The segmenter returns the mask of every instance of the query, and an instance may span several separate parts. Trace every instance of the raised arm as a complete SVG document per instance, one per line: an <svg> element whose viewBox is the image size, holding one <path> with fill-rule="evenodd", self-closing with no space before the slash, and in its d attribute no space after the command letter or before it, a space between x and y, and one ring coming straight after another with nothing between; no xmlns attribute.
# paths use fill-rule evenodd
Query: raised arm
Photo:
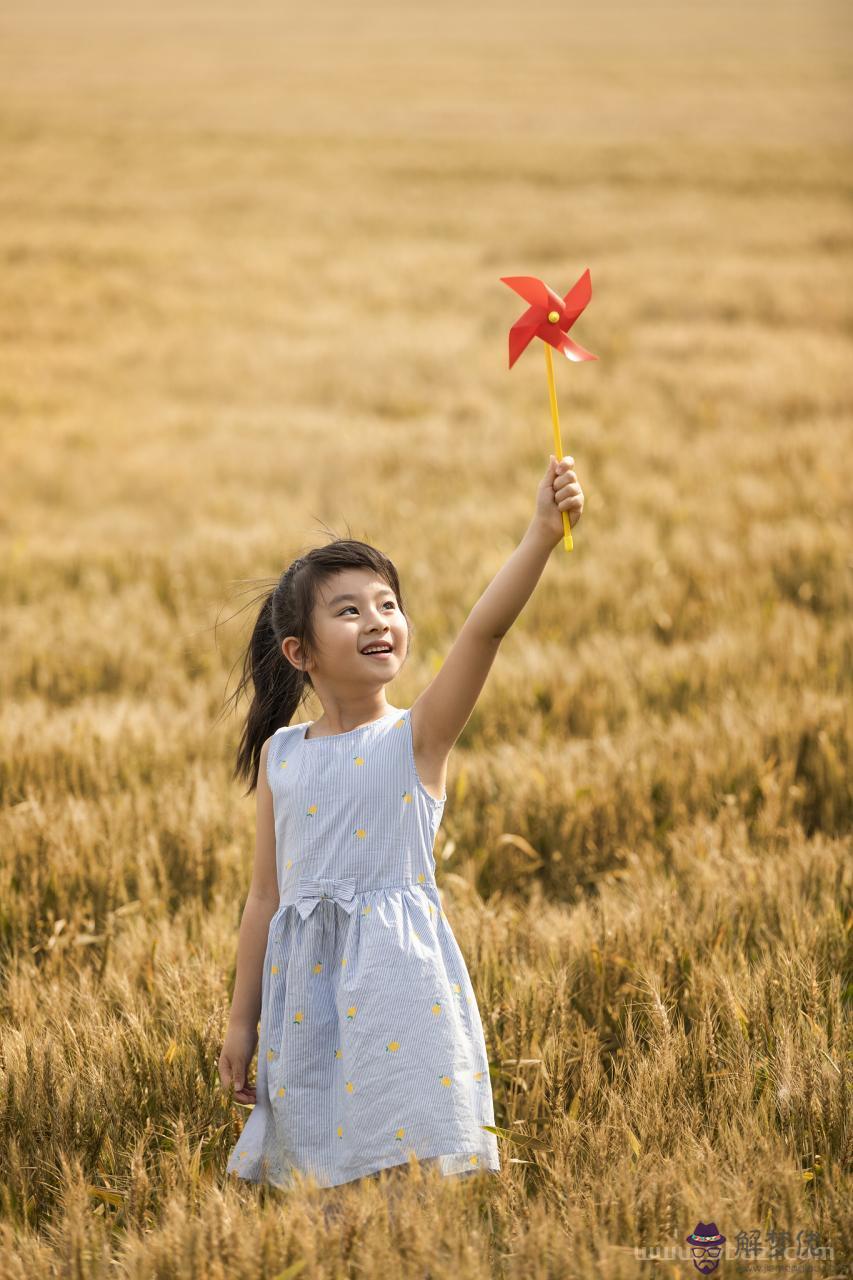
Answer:
<svg viewBox="0 0 853 1280"><path fill-rule="evenodd" d="M412 735L416 755L437 765L446 758L469 718L503 639L533 591L552 551L562 538L562 510L569 510L574 524L582 511L583 495L571 465L574 459L566 458L562 469L552 462L538 488L536 512L518 547L493 579L468 616L442 667L413 704L411 712Z"/></svg>

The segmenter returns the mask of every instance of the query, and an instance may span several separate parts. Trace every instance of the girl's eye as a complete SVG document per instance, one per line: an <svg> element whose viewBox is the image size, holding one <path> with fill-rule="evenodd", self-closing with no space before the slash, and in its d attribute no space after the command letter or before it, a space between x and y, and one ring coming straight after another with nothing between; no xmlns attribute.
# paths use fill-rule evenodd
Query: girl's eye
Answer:
<svg viewBox="0 0 853 1280"><path fill-rule="evenodd" d="M348 606L337 616L343 616L347 611L351 609L355 609L355 606ZM395 608L396 606L394 601L389 600L384 603L391 605L392 608Z"/></svg>

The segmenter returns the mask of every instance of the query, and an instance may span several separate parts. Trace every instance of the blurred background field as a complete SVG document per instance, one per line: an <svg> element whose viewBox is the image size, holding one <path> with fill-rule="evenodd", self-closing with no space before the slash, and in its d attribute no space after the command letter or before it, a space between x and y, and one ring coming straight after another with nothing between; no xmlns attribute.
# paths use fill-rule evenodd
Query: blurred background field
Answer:
<svg viewBox="0 0 853 1280"><path fill-rule="evenodd" d="M0 1273L3 1277L413 1275L634 1277L642 1248L681 1249L698 1220L715 1221L733 1248L739 1232L787 1233L818 1275L846 1275L850 1257L851 551L851 15L842 4L457 5L85 4L39 1L0 9L0 407L2 636L0 934ZM218 718L254 611L241 613L245 579L275 579L293 556L335 534L371 540L394 559L417 633L389 701L407 707L438 667L469 609L524 533L552 444L541 344L507 372L507 334L521 307L499 276L535 273L563 293L589 266L594 298L572 333L600 363L556 366L563 439L587 495L572 554L559 547L510 635L449 765L447 809L436 847L441 891L477 991L489 1048L503 1171L476 1186L426 1177L279 1193L225 1182L224 1161L248 1113L222 1095L217 1069L254 846L254 804L229 778L240 724ZM695 1274L683 1255L666 1274Z"/></svg>

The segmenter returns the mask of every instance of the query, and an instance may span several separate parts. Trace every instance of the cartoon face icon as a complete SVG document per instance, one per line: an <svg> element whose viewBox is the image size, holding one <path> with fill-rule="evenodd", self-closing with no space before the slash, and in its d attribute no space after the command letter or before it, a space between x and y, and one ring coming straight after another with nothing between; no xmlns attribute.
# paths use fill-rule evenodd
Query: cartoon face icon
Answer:
<svg viewBox="0 0 853 1280"><path fill-rule="evenodd" d="M723 1254L723 1248L726 1238L717 1229L716 1223L707 1223L699 1222L692 1233L684 1239L690 1244L694 1266L701 1274L708 1275L715 1271Z"/></svg>
<svg viewBox="0 0 853 1280"><path fill-rule="evenodd" d="M703 1274L710 1274L717 1268L722 1252L721 1245L711 1246L703 1246L691 1245L691 1254L695 1267Z"/></svg>

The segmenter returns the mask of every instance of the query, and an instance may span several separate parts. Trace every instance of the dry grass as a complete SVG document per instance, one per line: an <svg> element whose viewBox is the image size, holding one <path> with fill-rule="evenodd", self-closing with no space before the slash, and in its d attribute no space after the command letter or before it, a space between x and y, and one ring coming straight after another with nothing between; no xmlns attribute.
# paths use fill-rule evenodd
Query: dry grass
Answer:
<svg viewBox="0 0 853 1280"><path fill-rule="evenodd" d="M640 1246L679 1247L700 1218L725 1231L815 1230L835 1255L815 1272L844 1275L853 1250L850 1210L850 499L851 173L849 11L823 3L660 5L321 6L206 4L83 7L49 0L0 14L0 258L3 662L0 761L0 1275L92 1277L499 1276L635 1277ZM503 1172L477 1184L413 1174L285 1193L225 1183L224 1162L246 1114L223 1098L216 1071L253 848L253 804L228 780L238 725L215 721L248 619L211 631L237 580L277 574L294 553L326 540L321 525L378 543L398 564L418 637L390 700L408 706L432 674L474 600L523 533L551 444L543 364L536 349L508 374L505 336L519 309L498 276L530 271L564 290L589 265L595 296L576 333L601 363L557 368L564 447L575 456L587 499L571 556L558 549L511 635L452 760L438 852L442 891L477 990L490 1052ZM667 1276L695 1275L690 1258L668 1264Z"/></svg>

